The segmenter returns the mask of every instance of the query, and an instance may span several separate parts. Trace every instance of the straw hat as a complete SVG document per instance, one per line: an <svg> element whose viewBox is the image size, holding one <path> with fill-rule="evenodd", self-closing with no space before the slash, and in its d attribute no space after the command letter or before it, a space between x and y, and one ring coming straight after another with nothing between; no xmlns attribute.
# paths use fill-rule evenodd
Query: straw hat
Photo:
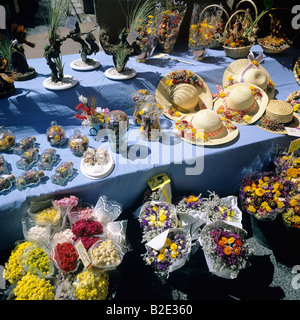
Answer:
<svg viewBox="0 0 300 320"><path fill-rule="evenodd" d="M190 71L182 70L178 70L171 72L162 78L159 83L156 90L156 102L162 107L165 116L173 120L178 120L187 115L191 115L203 109L212 109L213 103L212 95L207 85L200 76ZM183 81L187 78L186 83ZM174 85L174 78L176 83Z"/></svg>
<svg viewBox="0 0 300 320"><path fill-rule="evenodd" d="M237 83L226 88L223 93L224 97L220 97L215 101L214 105L214 109L221 115L227 116L232 122L240 124L250 124L256 122L263 115L268 104L269 100L266 93L258 87L249 83Z"/></svg>
<svg viewBox="0 0 300 320"><path fill-rule="evenodd" d="M237 137L239 132L237 127L225 118L221 119L221 118L214 110L208 109L204 109L199 111L191 117L189 115L189 121L183 120L177 121L175 126L177 132L184 141L195 145L212 146L228 143ZM178 133L178 127L182 131Z"/></svg>
<svg viewBox="0 0 300 320"><path fill-rule="evenodd" d="M269 100L273 99L275 94L275 90L274 86L269 85L273 83L270 75L265 68L260 65L262 64L257 63L252 60L252 63L249 59L240 59L233 62L227 67L223 75L222 83L224 88L230 85L241 82L250 83L259 87L267 93ZM242 77L242 72L246 69ZM251 64L254 62L256 64Z"/></svg>
<svg viewBox="0 0 300 320"><path fill-rule="evenodd" d="M265 113L262 117L257 123L257 126L267 131L275 133L283 134L287 134L285 127L296 128L300 128L300 118L297 113L294 112L293 108L290 103L284 101L278 100L270 100ZM280 127L272 126L272 122L282 125Z"/></svg>

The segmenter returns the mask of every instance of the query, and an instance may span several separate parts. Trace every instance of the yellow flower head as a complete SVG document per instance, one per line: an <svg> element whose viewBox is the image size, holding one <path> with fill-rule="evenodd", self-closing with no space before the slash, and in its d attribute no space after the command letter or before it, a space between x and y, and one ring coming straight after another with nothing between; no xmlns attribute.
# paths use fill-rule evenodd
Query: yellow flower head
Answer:
<svg viewBox="0 0 300 320"><path fill-rule="evenodd" d="M253 60L252 63L256 66L260 65L259 64L257 60Z"/></svg>
<svg viewBox="0 0 300 320"><path fill-rule="evenodd" d="M165 255L163 254L159 254L157 258L159 260L162 262L165 260Z"/></svg>
<svg viewBox="0 0 300 320"><path fill-rule="evenodd" d="M170 247L171 250L173 251L177 250L177 246L178 247L176 243L172 243Z"/></svg>

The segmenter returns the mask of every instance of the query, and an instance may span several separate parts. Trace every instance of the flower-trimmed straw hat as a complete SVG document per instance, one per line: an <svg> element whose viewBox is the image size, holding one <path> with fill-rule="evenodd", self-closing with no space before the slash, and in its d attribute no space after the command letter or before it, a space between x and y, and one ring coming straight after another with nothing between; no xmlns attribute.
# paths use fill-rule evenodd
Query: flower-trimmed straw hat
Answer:
<svg viewBox="0 0 300 320"><path fill-rule="evenodd" d="M231 141L237 137L239 132L238 128L230 121L224 117L222 119L214 110L208 109L204 109L199 111L195 115L190 115L183 119L176 121L175 126L175 131L177 135L183 140L188 143L197 145L208 146L213 146L227 143Z"/></svg>
<svg viewBox="0 0 300 320"><path fill-rule="evenodd" d="M266 92L270 100L274 98L275 92L275 85L272 80L270 75L264 67L262 67L260 63L263 61L263 53L259 54L255 59L253 52L250 52L247 59L240 59L233 62L227 67L223 75L222 83L224 88L226 88L236 83L250 83L259 87Z"/></svg>
<svg viewBox="0 0 300 320"><path fill-rule="evenodd" d="M270 100L265 112L265 113L256 124L259 127L266 131L281 134L286 134L288 133L285 127L294 128L300 128L300 118L298 114L294 110L291 104L287 102L279 100Z"/></svg>
<svg viewBox="0 0 300 320"><path fill-rule="evenodd" d="M161 79L156 90L156 100L158 104L160 104L164 111L164 115L170 119L175 120L181 119L183 117L190 114L194 114L203 109L212 109L213 103L212 95L207 85L200 76L190 71L184 70L180 70L172 71Z"/></svg>
<svg viewBox="0 0 300 320"><path fill-rule="evenodd" d="M269 101L267 94L263 90L256 86L249 83L238 83L228 87L223 91L219 89L220 93L214 103L214 110L221 116L223 116L235 123L243 125L251 124L257 121L264 113Z"/></svg>

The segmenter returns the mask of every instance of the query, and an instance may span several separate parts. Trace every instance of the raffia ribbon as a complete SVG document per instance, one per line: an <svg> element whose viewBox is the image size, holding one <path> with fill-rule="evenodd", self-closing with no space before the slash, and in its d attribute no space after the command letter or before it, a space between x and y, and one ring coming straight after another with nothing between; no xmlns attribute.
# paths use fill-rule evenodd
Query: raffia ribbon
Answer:
<svg viewBox="0 0 300 320"><path fill-rule="evenodd" d="M253 53L251 51L248 55L248 59L250 62L243 70L240 75L239 83L244 83L245 81L245 73L249 70L253 68L259 68L259 64L263 61L263 53L261 53L255 58Z"/></svg>

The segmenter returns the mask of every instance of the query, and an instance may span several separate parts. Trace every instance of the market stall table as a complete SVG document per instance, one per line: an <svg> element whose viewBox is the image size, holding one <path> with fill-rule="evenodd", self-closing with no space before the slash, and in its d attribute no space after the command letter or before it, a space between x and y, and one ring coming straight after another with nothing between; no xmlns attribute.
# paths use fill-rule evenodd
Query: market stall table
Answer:
<svg viewBox="0 0 300 320"><path fill-rule="evenodd" d="M236 193L244 175L254 171L264 170L270 163L276 147L287 147L295 137L267 132L253 125L246 126L238 125L239 136L228 144L212 147L191 146L174 136L174 122L161 116L162 134L161 141L148 143L139 138L139 127L134 125L132 119L134 108L131 94L139 89L147 89L154 93L161 78L173 70L186 69L198 74L204 79L213 94L217 92L216 84L221 84L224 71L233 59L226 57L223 50L207 50L207 55L202 62L193 61L184 43L176 46L172 55L186 61L195 62L195 66L172 60L151 58L145 63L138 63L133 56L127 65L137 71L136 77L123 81L107 79L103 72L112 66L112 58L103 52L96 53L96 57L101 63L100 67L92 71L75 71L69 65L78 55L64 55L65 74L75 76L79 83L69 90L52 91L43 87L43 82L51 74L44 58L32 59L28 62L37 71L37 77L29 81L15 82L16 92L11 97L0 100L0 124L13 132L17 142L28 136L35 136L40 154L50 146L45 133L53 120L63 127L68 138L72 135L75 129L81 128L81 122L73 116L78 113L75 109L79 102L77 98L81 95L88 97L97 95L97 106L114 110L124 110L128 115L130 120L127 135L127 151L123 154L113 154L116 165L112 173L102 180L91 180L80 171L81 158L73 155L66 144L55 148L59 158L51 171L45 171L45 175L40 184L29 187L22 191L17 190L15 185L9 190L0 194L0 251L14 246L15 241L22 238L21 219L29 207L31 201L73 194L94 205L100 195L104 195L121 203L125 209L140 203L149 179L157 174L165 172L171 180L172 192L176 194L204 193L208 190L214 191L221 196ZM268 71L276 85L276 99L285 100L290 93L299 89L292 72L294 62L300 54L298 49L290 49L278 56L264 56L263 66ZM59 164L66 161L73 161L75 173L64 187L51 183L51 177ZM15 167L19 156L10 151L2 154L11 167L11 172L18 178L24 171ZM94 137L88 136L90 146L101 146L109 149L109 141L96 141ZM251 48L256 56L263 50L257 45Z"/></svg>

